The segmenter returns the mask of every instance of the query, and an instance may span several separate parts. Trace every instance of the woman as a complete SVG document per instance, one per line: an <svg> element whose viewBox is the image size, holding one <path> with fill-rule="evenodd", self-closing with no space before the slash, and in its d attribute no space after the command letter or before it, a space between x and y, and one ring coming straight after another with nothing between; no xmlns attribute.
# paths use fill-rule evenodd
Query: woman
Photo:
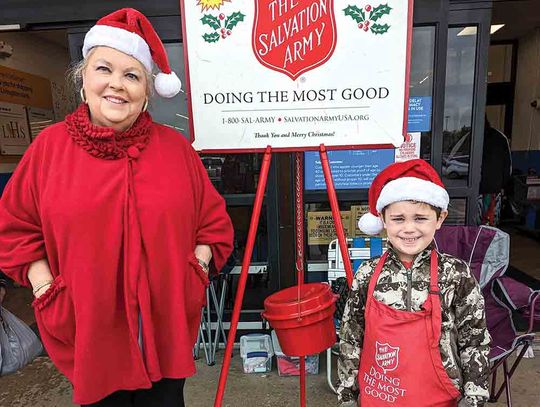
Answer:
<svg viewBox="0 0 540 407"><path fill-rule="evenodd" d="M195 373L192 350L196 337L209 269L219 270L231 252L233 231L223 200L214 189L198 156L183 136L167 127L154 123L146 111L151 83L152 60L160 69L155 86L159 94L172 98L180 89L179 79L170 70L163 45L147 19L135 9L122 9L102 18L86 35L83 49L84 61L77 71L82 75L81 95L84 103L64 121L45 129L30 146L6 188L0 204L0 268L13 279L32 287L36 299L33 304L42 339L52 360L74 385L74 403L97 406L183 406L183 379Z"/></svg>

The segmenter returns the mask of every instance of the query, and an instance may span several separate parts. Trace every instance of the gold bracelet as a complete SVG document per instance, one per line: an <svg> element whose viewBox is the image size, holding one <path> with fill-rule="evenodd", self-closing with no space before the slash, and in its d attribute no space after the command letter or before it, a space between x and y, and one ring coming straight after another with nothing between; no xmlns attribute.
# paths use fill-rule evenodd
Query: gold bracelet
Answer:
<svg viewBox="0 0 540 407"><path fill-rule="evenodd" d="M206 274L210 273L209 272L209 265L205 262L199 258L197 258L197 260L200 266L202 267Z"/></svg>
<svg viewBox="0 0 540 407"><path fill-rule="evenodd" d="M49 281L44 282L39 285L38 287L33 290L33 295L34 295L43 288L47 286L47 285L51 285L53 282L53 280L49 280Z"/></svg>

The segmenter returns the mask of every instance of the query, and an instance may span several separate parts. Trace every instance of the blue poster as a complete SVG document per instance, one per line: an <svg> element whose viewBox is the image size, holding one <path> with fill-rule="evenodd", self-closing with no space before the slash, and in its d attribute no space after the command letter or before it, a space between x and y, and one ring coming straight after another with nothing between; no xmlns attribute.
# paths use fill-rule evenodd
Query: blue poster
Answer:
<svg viewBox="0 0 540 407"><path fill-rule="evenodd" d="M430 96L409 97L408 118L408 132L416 132L431 131L431 119L432 97Z"/></svg>
<svg viewBox="0 0 540 407"><path fill-rule="evenodd" d="M394 162L395 149L379 149L377 150L340 150L328 151L328 155L334 183L336 189L354 189L369 188L375 176L386 167L390 164ZM319 152L306 152L304 155L304 177L306 190L322 190L326 189L326 185L321 165Z"/></svg>

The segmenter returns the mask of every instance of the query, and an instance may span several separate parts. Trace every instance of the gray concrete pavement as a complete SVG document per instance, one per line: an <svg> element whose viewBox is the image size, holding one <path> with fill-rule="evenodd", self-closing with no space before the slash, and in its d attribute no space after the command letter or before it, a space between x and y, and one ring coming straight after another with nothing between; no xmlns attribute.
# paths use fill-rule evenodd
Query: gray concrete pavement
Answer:
<svg viewBox="0 0 540 407"><path fill-rule="evenodd" d="M73 407L71 400L71 388L69 382L59 374L48 358L41 357L17 374L0 378L0 407ZM235 356L232 362L223 407L268 407L272 406L289 407L298 406L298 377L279 377L274 364L274 370L267 374L246 375L242 371L239 357ZM533 359L524 359L512 382L514 407L540 407L540 355ZM212 407L219 376L220 365L209 367L201 359L197 363L199 371L197 375L186 382L186 406L191 407ZM326 383L323 357L321 353L321 368L318 376L308 376L308 387L307 391L309 407L336 407L336 400ZM501 402L487 405L501 407L506 405L503 394Z"/></svg>

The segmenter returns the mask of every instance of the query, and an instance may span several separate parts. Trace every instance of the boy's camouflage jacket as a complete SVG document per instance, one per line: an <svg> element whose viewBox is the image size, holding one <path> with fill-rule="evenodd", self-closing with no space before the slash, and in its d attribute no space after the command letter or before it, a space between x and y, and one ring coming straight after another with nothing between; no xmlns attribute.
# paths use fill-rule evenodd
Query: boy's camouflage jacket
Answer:
<svg viewBox="0 0 540 407"><path fill-rule="evenodd" d="M489 396L488 391L489 362L488 358L490 339L486 326L484 308L484 301L478 284L468 267L463 261L448 255L438 253L439 263L439 288L441 292L442 322L441 336L439 346L443 364L451 380L464 396L459 404L474 407L483 406ZM338 374L339 378L338 399L345 405L358 398L359 393L357 376L364 331L364 310L369 280L379 259L376 258L363 263L356 273L345 309L340 330L340 353L338 361ZM411 268L407 270L398 258L396 253L390 247L388 257L374 290L374 297L385 304L399 310L419 311L428 294L430 275L430 246L416 257Z"/></svg>

